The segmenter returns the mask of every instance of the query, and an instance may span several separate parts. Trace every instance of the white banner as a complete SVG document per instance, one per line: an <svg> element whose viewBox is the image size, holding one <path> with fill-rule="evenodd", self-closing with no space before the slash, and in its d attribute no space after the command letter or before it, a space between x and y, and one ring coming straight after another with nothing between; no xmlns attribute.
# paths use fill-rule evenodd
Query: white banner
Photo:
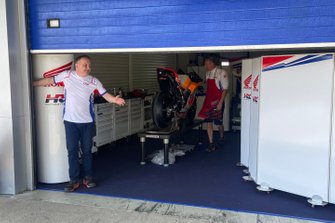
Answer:
<svg viewBox="0 0 335 223"><path fill-rule="evenodd" d="M259 112L259 128L258 165L257 184L265 183L272 188L308 197L318 196L324 201L328 201L330 146L331 119L334 65L333 54L311 54L305 55L267 56L262 58L262 72L260 82L261 89L260 94L261 102Z"/></svg>

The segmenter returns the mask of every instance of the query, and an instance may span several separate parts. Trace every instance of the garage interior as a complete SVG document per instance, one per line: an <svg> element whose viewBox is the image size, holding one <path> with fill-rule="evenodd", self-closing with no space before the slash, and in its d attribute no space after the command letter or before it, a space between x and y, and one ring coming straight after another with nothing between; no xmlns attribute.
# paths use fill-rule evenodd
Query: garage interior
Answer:
<svg viewBox="0 0 335 223"><path fill-rule="evenodd" d="M166 167L156 165L148 161L146 165L140 165L141 153L140 143L136 133L150 127L143 121L142 129L133 130L129 127L127 135L121 135L111 142L99 146L93 156L94 176L98 186L91 189L81 188L75 193L85 193L97 195L165 202L247 212L260 213L305 219L334 220L335 206L330 204L324 207L313 208L306 202L306 198L276 190L269 194L257 191L255 182L245 182L242 178L244 168L236 165L240 158L240 137L238 125L239 112L241 99L240 94L239 79L236 70L241 63L241 59L252 58L262 55L275 55L270 51L256 51L252 52L212 52L220 57L222 61L230 61L229 67L224 67L230 73L230 83L229 94L226 100L225 119L225 142L223 148L210 153L206 152L207 142L207 134L205 129L202 134L205 142L201 145L197 144L198 131L194 130L185 133L184 144L196 146L184 156L176 158L176 162ZM202 53L136 53L132 54L122 53L112 54L108 53L88 54L92 59L92 75L98 78L110 93L117 91L121 88L124 93L138 90L149 95L159 91L156 75L155 68L163 66L186 72L194 70L204 77L204 70L202 64L203 58L208 52ZM63 191L65 184L52 184L38 183L38 189ZM147 141L149 149L148 154L163 148L162 141L152 139ZM276 51L276 54L288 54L325 52L324 48L320 50ZM171 144L178 144L181 139L177 136L171 140ZM218 133L214 133L214 139L218 138ZM334 52L333 48L326 52ZM197 108L201 107L201 100Z"/></svg>

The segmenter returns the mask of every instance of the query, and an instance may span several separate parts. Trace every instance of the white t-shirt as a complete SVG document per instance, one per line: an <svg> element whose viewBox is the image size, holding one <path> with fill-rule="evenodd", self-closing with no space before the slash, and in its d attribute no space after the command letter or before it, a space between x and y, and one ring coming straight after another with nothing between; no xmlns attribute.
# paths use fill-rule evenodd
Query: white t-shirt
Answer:
<svg viewBox="0 0 335 223"><path fill-rule="evenodd" d="M93 104L94 96L94 92L96 89L101 96L108 92L104 88L99 80L89 75L85 77L81 77L77 75L75 71L64 71L58 75L53 77L55 83L58 84L62 82L64 85L64 89L65 101L64 105L63 120L76 123L88 123L94 121L94 113Z"/></svg>
<svg viewBox="0 0 335 223"><path fill-rule="evenodd" d="M215 79L215 81L217 88L221 90L221 91L226 90L228 89L229 85L228 75L226 71L217 67L213 69L213 70L206 73L206 82L209 79Z"/></svg>

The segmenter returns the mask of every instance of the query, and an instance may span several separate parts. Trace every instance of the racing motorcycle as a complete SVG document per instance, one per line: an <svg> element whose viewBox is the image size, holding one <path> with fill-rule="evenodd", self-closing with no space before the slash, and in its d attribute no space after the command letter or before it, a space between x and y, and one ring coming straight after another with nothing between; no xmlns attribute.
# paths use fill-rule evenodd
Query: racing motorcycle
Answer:
<svg viewBox="0 0 335 223"><path fill-rule="evenodd" d="M160 129L172 128L174 127L178 128L182 128L192 123L196 114L196 94L202 81L203 81L198 74L194 72L190 72L186 74L179 74L172 69L163 67L161 68L157 68L157 78L159 85L160 91L155 97L153 101L153 105L152 114L154 124Z"/></svg>

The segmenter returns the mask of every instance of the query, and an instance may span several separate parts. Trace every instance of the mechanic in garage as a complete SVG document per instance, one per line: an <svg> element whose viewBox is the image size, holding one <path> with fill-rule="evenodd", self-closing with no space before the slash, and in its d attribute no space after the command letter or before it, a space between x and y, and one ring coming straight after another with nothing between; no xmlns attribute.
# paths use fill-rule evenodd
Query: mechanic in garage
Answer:
<svg viewBox="0 0 335 223"><path fill-rule="evenodd" d="M206 78L207 90L205 100L202 108L198 115L200 118L204 118L207 123L207 130L209 145L206 151L210 152L215 150L218 147L223 147L224 132L223 119L224 107L225 103L224 102L227 92L229 84L228 75L226 71L217 67L218 63L218 59L214 56L209 56L204 59L204 64L206 71ZM220 139L218 140L217 144L214 144L213 139L213 123L218 126L219 131L220 135Z"/></svg>

